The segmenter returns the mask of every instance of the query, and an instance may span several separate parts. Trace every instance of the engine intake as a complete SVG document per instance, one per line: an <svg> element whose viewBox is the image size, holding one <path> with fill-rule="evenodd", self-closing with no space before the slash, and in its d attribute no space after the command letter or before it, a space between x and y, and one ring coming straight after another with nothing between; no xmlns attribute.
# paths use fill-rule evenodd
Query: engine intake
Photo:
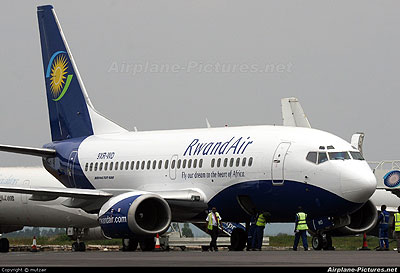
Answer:
<svg viewBox="0 0 400 273"><path fill-rule="evenodd" d="M377 223L378 213L376 208L374 204L369 200L358 210L350 215L350 224L333 231L333 234L338 235L353 235L362 233L367 232L374 228Z"/></svg>
<svg viewBox="0 0 400 273"><path fill-rule="evenodd" d="M130 192L112 198L106 203L102 207L99 214L99 223L105 235L112 238L120 238L131 237L135 235L154 235L158 233L161 234L167 230L170 224L172 216L170 208L167 202L158 195L150 193L139 193Z"/></svg>

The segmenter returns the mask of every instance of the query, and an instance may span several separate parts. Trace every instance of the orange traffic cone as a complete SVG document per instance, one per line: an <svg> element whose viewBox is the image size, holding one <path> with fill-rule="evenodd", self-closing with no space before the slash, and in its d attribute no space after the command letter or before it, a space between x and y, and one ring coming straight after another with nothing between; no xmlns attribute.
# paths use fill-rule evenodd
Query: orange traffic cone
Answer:
<svg viewBox="0 0 400 273"><path fill-rule="evenodd" d="M154 250L157 251L162 251L161 245L160 244L159 235L157 232L156 238L156 242Z"/></svg>
<svg viewBox="0 0 400 273"><path fill-rule="evenodd" d="M34 235L33 239L33 243L31 247L31 252L37 252L38 251L37 246L36 238Z"/></svg>
<svg viewBox="0 0 400 273"><path fill-rule="evenodd" d="M364 233L363 238L363 244L362 248L359 248L359 250L371 250L368 248L367 237L366 233Z"/></svg>

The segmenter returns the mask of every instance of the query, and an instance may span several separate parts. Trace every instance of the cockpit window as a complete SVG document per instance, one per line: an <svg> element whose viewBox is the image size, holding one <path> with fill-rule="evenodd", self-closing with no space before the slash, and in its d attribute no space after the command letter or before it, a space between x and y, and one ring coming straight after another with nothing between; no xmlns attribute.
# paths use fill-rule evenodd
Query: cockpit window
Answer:
<svg viewBox="0 0 400 273"><path fill-rule="evenodd" d="M360 152L356 152L350 151L350 153L353 159L356 160L365 160Z"/></svg>
<svg viewBox="0 0 400 273"><path fill-rule="evenodd" d="M328 158L326 153L324 152L319 152L318 157L318 164L320 164L326 161L328 161Z"/></svg>
<svg viewBox="0 0 400 273"><path fill-rule="evenodd" d="M329 159L332 160L345 160L350 159L350 157L348 153L349 152L330 152L328 153L329 155Z"/></svg>
<svg viewBox="0 0 400 273"><path fill-rule="evenodd" d="M316 164L317 162L317 152L309 152L307 155L306 160Z"/></svg>

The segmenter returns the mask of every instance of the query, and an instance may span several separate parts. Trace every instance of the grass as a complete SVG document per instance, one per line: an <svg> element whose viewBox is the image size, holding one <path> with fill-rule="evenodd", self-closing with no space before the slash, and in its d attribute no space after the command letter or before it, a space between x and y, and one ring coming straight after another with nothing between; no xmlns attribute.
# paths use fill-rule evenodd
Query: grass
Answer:
<svg viewBox="0 0 400 273"><path fill-rule="evenodd" d="M356 250L363 246L363 236L349 236L347 237L333 237L332 239L334 247L338 250ZM59 235L48 237L37 237L37 245L72 245L73 241L69 239L67 235L61 234L63 235ZM294 235L280 235L274 236L269 236L270 240L270 246L274 247L289 248L293 246L294 239ZM95 240L85 241L85 245L117 245L122 246L122 239L115 239L109 240L105 239L103 240ZM32 245L32 238L8 238L11 245ZM372 236L367 238L368 248L373 249L380 244L378 238ZM308 244L311 249L311 237L308 237ZM391 242L391 248L395 247L395 242ZM300 239L299 247L303 246Z"/></svg>
<svg viewBox="0 0 400 273"><path fill-rule="evenodd" d="M338 250L356 250L363 246L363 236L348 236L346 237L333 237L332 240L333 246ZM294 240L294 235L278 235L276 236L270 236L270 246L279 247L283 247L292 248ZM379 240L375 237L367 237L368 248L373 249L379 245ZM308 237L308 244L311 249L311 237ZM300 240L299 246L302 246L301 238ZM391 246L395 246L393 242Z"/></svg>
<svg viewBox="0 0 400 273"><path fill-rule="evenodd" d="M59 235L48 237L40 237L36 238L37 244L40 245L72 245L73 241L66 235L62 234L63 235ZM87 245L118 245L122 246L122 240L120 239L115 239L109 240L105 239L103 240L91 240L85 241L86 246ZM34 238L8 238L10 243L10 245L32 245L33 239Z"/></svg>

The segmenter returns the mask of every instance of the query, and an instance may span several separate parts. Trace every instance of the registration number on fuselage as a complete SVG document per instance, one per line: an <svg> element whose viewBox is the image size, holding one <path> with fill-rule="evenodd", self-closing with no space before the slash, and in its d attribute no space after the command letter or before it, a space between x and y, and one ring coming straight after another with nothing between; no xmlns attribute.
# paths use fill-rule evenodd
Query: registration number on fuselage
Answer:
<svg viewBox="0 0 400 273"><path fill-rule="evenodd" d="M103 153L98 153L97 159L113 159L115 155L115 152L101 152Z"/></svg>

